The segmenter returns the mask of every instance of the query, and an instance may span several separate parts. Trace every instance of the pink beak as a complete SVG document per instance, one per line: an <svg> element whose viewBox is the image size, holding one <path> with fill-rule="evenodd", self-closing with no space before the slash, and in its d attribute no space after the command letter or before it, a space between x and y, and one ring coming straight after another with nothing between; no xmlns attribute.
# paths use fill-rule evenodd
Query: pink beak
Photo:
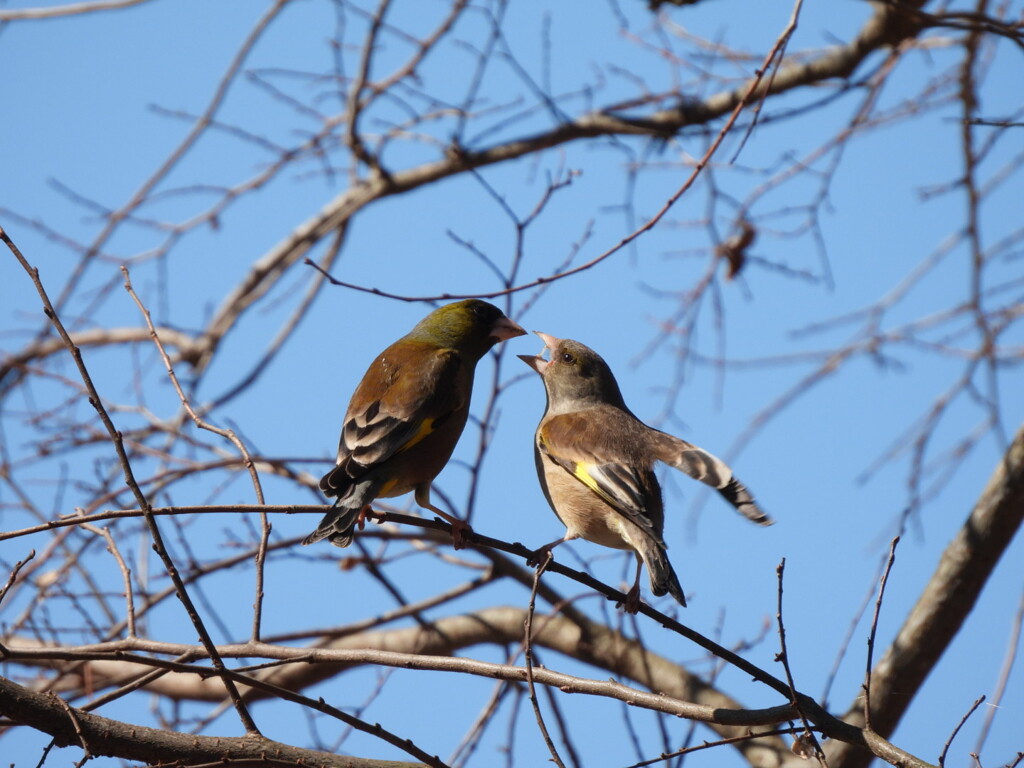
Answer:
<svg viewBox="0 0 1024 768"><path fill-rule="evenodd" d="M494 324L491 330L490 337L502 341L526 334L526 331L519 325L507 317L503 317Z"/></svg>
<svg viewBox="0 0 1024 768"><path fill-rule="evenodd" d="M517 355L521 360L543 377L551 363L551 361L544 359L542 350L541 355L534 356L524 355ZM562 340L539 331L535 331L536 335L544 342L546 350L550 350L553 353Z"/></svg>

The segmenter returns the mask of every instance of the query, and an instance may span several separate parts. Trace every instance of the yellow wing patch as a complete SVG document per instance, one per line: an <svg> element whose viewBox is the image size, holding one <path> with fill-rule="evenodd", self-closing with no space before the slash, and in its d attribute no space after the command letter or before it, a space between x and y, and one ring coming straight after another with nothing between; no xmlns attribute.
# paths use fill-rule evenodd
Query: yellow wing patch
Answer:
<svg viewBox="0 0 1024 768"><path fill-rule="evenodd" d="M435 428L435 424L439 421L436 419L425 419L420 425L416 432L395 452L400 453L406 451L431 434Z"/></svg>
<svg viewBox="0 0 1024 768"><path fill-rule="evenodd" d="M620 505L606 490L602 488L590 472L591 467L596 466L585 462L572 462L572 474L585 485L589 488L603 500L611 506L618 508Z"/></svg>
<svg viewBox="0 0 1024 768"><path fill-rule="evenodd" d="M585 485L600 498L613 507L619 506L615 500L606 490L602 489L599 483L591 473L591 468L598 466L591 463L566 459L557 457L550 449L549 442L542 430L538 435L538 444L542 452L548 456L557 464L571 473L574 477Z"/></svg>
<svg viewBox="0 0 1024 768"><path fill-rule="evenodd" d="M558 459L551 452L547 438L543 431L536 437L542 451L563 468L568 470L571 474L609 504L614 504L591 474L589 469L595 465L584 462L575 462L568 459Z"/></svg>
<svg viewBox="0 0 1024 768"><path fill-rule="evenodd" d="M573 475L596 493L603 495L596 481L591 475L589 471L589 465L582 462L573 462Z"/></svg>

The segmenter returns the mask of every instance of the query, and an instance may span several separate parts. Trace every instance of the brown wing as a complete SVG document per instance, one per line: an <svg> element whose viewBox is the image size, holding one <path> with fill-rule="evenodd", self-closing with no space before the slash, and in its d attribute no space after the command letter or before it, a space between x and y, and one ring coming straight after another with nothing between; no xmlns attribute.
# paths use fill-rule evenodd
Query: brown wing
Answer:
<svg viewBox="0 0 1024 768"><path fill-rule="evenodd" d="M653 462L645 456L640 442L643 426L629 414L609 405L576 412L552 416L546 419L538 431L537 448L621 514L660 542L663 523L663 509L660 488L653 471Z"/></svg>
<svg viewBox="0 0 1024 768"><path fill-rule="evenodd" d="M672 435L649 428L651 435L651 445L656 450L658 459L715 489L746 518L760 525L771 525L774 521L759 507L750 491L735 477L730 466L709 452Z"/></svg>
<svg viewBox="0 0 1024 768"><path fill-rule="evenodd" d="M387 349L374 360L354 393L346 414L339 443L337 467L323 478L320 488L329 493L414 445L442 426L455 411L465 406L469 388L466 381L466 367L457 351L402 339Z"/></svg>

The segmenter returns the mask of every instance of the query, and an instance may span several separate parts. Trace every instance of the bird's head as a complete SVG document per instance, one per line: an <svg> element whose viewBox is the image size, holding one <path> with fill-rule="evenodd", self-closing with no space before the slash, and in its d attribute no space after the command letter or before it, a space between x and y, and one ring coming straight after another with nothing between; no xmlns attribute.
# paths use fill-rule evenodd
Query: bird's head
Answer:
<svg viewBox="0 0 1024 768"><path fill-rule="evenodd" d="M452 303L439 307L422 320L409 334L409 338L424 340L448 348L456 349L474 360L479 360L495 343L527 333L518 324L506 317L502 311L490 303L475 299L469 299Z"/></svg>
<svg viewBox="0 0 1024 768"><path fill-rule="evenodd" d="M601 356L587 346L570 339L560 339L541 332L536 332L545 345L545 351L549 353L549 360L542 355L533 356L519 355L520 359L542 376L549 399L549 406L557 409L564 405L568 411L587 402L604 403L625 407L619 386L610 368Z"/></svg>

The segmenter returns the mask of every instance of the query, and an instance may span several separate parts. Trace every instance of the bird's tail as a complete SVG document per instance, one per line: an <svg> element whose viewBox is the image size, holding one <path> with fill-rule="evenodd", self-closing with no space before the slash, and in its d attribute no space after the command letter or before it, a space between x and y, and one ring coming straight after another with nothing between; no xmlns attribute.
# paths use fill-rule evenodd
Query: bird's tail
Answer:
<svg viewBox="0 0 1024 768"><path fill-rule="evenodd" d="M302 545L309 545L327 538L332 545L339 547L348 547L352 542L356 525L359 521L361 512L371 504L377 491L377 483L364 481L349 486L345 493L338 498L323 518L316 529L302 541Z"/></svg>
<svg viewBox="0 0 1024 768"><path fill-rule="evenodd" d="M751 493L734 475L730 467L724 462L709 452L671 435L661 433L659 457L665 463L714 488L746 518L760 525L770 525L775 521L759 507Z"/></svg>
<svg viewBox="0 0 1024 768"><path fill-rule="evenodd" d="M687 606L682 587L663 547L658 546L649 548L641 554L649 574L652 593L656 596L661 596L668 593L683 607Z"/></svg>
<svg viewBox="0 0 1024 768"><path fill-rule="evenodd" d="M308 545L316 543L326 538L333 545L339 547L348 547L352 542L357 521L363 505L357 507L343 506L337 503L327 513L313 532L303 539L302 545Z"/></svg>

